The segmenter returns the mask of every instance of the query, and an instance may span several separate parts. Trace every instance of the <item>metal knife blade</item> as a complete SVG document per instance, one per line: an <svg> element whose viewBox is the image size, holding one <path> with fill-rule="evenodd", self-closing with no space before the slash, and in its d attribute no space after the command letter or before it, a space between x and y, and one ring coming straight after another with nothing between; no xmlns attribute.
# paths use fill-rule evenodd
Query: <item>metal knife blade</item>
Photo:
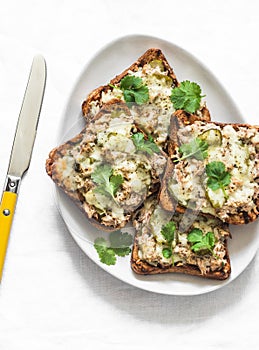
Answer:
<svg viewBox="0 0 259 350"><path fill-rule="evenodd" d="M28 168L30 163L31 156L37 129L45 86L46 76L46 66L44 58L41 56L35 56L33 61L29 78L23 101L18 121L14 140L8 170L8 174L14 176L21 177Z"/></svg>
<svg viewBox="0 0 259 350"><path fill-rule="evenodd" d="M0 281L1 281L6 252L14 213L21 179L23 175L29 168L32 152L36 134L45 88L46 76L46 66L44 58L39 55L34 57L27 85L17 125L11 154L7 173L6 182L0 205Z"/></svg>

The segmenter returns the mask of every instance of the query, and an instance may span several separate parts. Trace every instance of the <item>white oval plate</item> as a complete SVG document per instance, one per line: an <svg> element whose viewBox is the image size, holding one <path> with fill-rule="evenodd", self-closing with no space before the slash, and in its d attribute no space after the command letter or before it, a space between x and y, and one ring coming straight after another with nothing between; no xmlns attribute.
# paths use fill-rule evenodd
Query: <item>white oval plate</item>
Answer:
<svg viewBox="0 0 259 350"><path fill-rule="evenodd" d="M84 125L84 121L81 115L81 105L87 94L95 88L106 83L130 65L149 48L154 47L161 49L174 70L179 81L187 79L198 83L206 95L207 105L211 113L212 119L217 121L242 123L244 122L236 105L216 77L200 62L190 54L181 48L169 42L157 38L140 35L132 35L115 40L97 53L82 72L75 85L67 104L60 129L59 140L65 141L80 132ZM84 216L64 194L57 190L57 201L62 216L72 236L84 252L98 265L113 276L138 288L158 293L172 295L197 295L219 289L234 280L248 265L257 251L259 239L258 228L258 222L245 226L231 227L232 238L229 242L229 250L232 268L231 277L225 281L216 281L177 274L171 274L148 276L140 276L133 273L130 267L130 257L119 258L115 266L107 266L101 263L92 243L96 237L100 236L101 232L90 225Z"/></svg>

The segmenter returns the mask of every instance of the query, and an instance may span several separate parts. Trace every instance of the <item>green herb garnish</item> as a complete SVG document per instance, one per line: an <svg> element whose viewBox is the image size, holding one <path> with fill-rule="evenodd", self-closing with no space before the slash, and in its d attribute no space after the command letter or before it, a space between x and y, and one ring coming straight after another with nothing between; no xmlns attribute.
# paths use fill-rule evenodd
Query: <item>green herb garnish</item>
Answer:
<svg viewBox="0 0 259 350"><path fill-rule="evenodd" d="M192 243L191 250L192 250L196 253L200 253L204 251L208 251L212 254L214 255L213 249L215 245L215 237L213 233L209 232L205 235L203 235L203 232L199 229L195 228L188 234L187 238L190 243Z"/></svg>
<svg viewBox="0 0 259 350"><path fill-rule="evenodd" d="M229 185L231 181L231 174L225 170L225 164L219 161L214 161L209 163L206 166L206 173L208 177L207 184L208 187L214 191L219 190L217 189L222 189L225 199L227 199L228 195L226 194L225 187Z"/></svg>
<svg viewBox="0 0 259 350"><path fill-rule="evenodd" d="M155 144L151 136L148 137L148 140L145 140L143 134L139 132L140 133L133 134L131 138L132 138L134 144L138 152L139 151L140 151L148 153L150 155L152 155L155 151L155 153L159 153L160 151L159 147Z"/></svg>
<svg viewBox="0 0 259 350"><path fill-rule="evenodd" d="M124 257L130 254L131 250L130 246L131 246L133 240L131 235L126 232L124 234L120 231L115 231L110 234L109 239L110 243L104 238L97 238L94 243L94 246L99 256L101 262L107 265L115 265L116 261L117 261L116 256Z"/></svg>
<svg viewBox="0 0 259 350"><path fill-rule="evenodd" d="M94 190L96 192L100 193L104 195L108 195L115 199L114 197L120 186L123 182L124 181L123 177L119 174L117 175L113 175L113 170L111 166L107 164L103 164L98 166L91 175L91 179L98 185Z"/></svg>
<svg viewBox="0 0 259 350"><path fill-rule="evenodd" d="M204 95L202 97L201 93L201 89L199 85L193 82L187 80L180 83L180 86L172 89L171 98L171 100L176 110L181 109L182 109L189 113L193 113L199 109L200 105L201 99Z"/></svg>
<svg viewBox="0 0 259 350"><path fill-rule="evenodd" d="M142 78L131 75L127 75L121 80L120 84L120 88L123 92L124 98L127 104L128 103L136 103L139 105L146 103L149 99L149 94L148 87L143 83Z"/></svg>
<svg viewBox="0 0 259 350"><path fill-rule="evenodd" d="M197 137L189 142L190 143L182 144L179 148L179 150L182 154L181 158L174 160L174 162L183 160L187 158L192 157L196 158L198 160L202 160L206 158L207 158L208 154L207 150L208 148L208 144L206 141L202 140Z"/></svg>
<svg viewBox="0 0 259 350"><path fill-rule="evenodd" d="M172 255L172 250L169 248L163 248L162 253L162 255L165 257L163 258L169 259Z"/></svg>
<svg viewBox="0 0 259 350"><path fill-rule="evenodd" d="M175 235L176 226L174 222L173 221L169 221L168 223L162 226L161 233L164 238L166 241L166 243L171 247L167 247L163 248L162 253L163 257L167 259L171 258L173 254L172 247L172 242L174 241Z"/></svg>
<svg viewBox="0 0 259 350"><path fill-rule="evenodd" d="M132 245L133 241L132 235L128 234L127 232L123 233L120 231L115 231L111 233L109 238L110 240L110 245L113 250L114 250L115 254L122 257L128 255L131 251L130 246Z"/></svg>
<svg viewBox="0 0 259 350"><path fill-rule="evenodd" d="M115 253L112 249L108 247L108 242L103 238L97 238L94 243L94 246L99 256L101 262L107 265L115 265L116 261L116 258Z"/></svg>
<svg viewBox="0 0 259 350"><path fill-rule="evenodd" d="M166 241L170 244L174 239L174 235L176 228L176 226L174 222L173 221L169 221L168 223L162 226L161 233Z"/></svg>

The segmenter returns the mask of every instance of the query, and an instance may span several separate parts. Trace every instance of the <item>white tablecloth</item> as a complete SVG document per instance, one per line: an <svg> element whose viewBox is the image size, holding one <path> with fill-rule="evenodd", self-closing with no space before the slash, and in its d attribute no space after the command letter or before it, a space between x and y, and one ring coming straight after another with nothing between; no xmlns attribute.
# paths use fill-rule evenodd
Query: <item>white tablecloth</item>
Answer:
<svg viewBox="0 0 259 350"><path fill-rule="evenodd" d="M258 36L259 30L259 7L257 1L206 1L200 0L146 1L132 0L126 3L120 0L71 1L67 0L23 1L14 0L9 2L0 0L0 184L3 188L16 124L32 58L37 53L43 54L47 62L48 72L46 92L33 155L30 168L22 182L12 230L2 283L0 287L0 350L93 349L199 349L257 349L259 344L258 318L259 308L259 258L257 254L245 271L234 281L220 290L199 296L185 297L160 295L137 289L109 275L92 262L75 243L60 216L53 197L53 186L44 169L45 161L49 151L55 146L62 113L72 87L85 64L101 47L115 38L128 34L137 33L153 35L174 42L192 53L209 67L218 77L234 99L248 122L258 124L259 108Z"/></svg>

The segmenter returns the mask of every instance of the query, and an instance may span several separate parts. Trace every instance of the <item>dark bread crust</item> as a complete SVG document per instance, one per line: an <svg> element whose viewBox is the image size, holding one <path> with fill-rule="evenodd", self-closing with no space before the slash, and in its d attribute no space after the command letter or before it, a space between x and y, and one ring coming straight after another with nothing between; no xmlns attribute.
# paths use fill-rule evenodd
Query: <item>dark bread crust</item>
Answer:
<svg viewBox="0 0 259 350"><path fill-rule="evenodd" d="M60 174L55 165L58 160L66 155L67 151L72 149L73 148L81 142L83 138L83 130L81 133L77 135L73 138L60 146L59 146L55 148L49 153L49 157L46 161L46 165L45 166L47 174L51 177L54 182L72 199L76 202L80 202L79 199L80 195L69 187L65 186L65 184Z"/></svg>
<svg viewBox="0 0 259 350"><path fill-rule="evenodd" d="M210 279L223 280L227 279L231 273L231 267L229 254L227 244L227 237L224 241L224 244L226 253L224 259L227 260L223 270L215 271L209 271L205 274L202 274L200 270L197 266L189 264L181 265L177 265L165 267L166 266L155 266L151 265L139 257L138 252L137 234L136 234L132 250L131 259L131 267L134 272L140 275L149 275L169 273L178 273L192 275ZM222 229L229 232L229 228L227 224L219 221L219 224ZM138 221L138 214L136 214L136 218Z"/></svg>
<svg viewBox="0 0 259 350"><path fill-rule="evenodd" d="M164 55L160 49L154 48L150 48L132 64L129 68L125 69L122 73L118 75L110 81L110 84L114 85L119 83L123 77L124 78L127 75L129 70L133 71L133 72L137 71L139 67L143 67L145 64L150 62L154 60L161 60L165 68L169 72L169 76L172 78L174 86L178 86L179 84L173 70L170 66ZM91 101L100 101L101 99L102 92L106 92L112 88L108 84L99 87L91 92L83 103L82 106L82 113L85 118L89 118L90 106ZM113 103L119 100L114 99ZM99 106L102 107L102 105Z"/></svg>
<svg viewBox="0 0 259 350"><path fill-rule="evenodd" d="M162 207L166 210L175 211L182 213L186 210L183 206L179 205L169 192L167 184L174 170L174 164L171 159L175 156L175 151L176 147L179 147L179 142L178 138L177 133L181 125L188 125L198 120L195 115L190 117L185 111L179 110L172 116L171 120L170 137L169 135L168 150L169 158L167 164L162 181L162 185L159 196ZM242 208L237 208L237 214L229 214L229 218L227 223L235 225L247 224L256 220L259 215L259 196L255 193L253 200L255 204L255 208L249 212L242 210ZM227 123L215 122L214 121L210 122L222 128L227 125L231 125L237 131L240 127L251 128L257 128L259 133L259 126L252 126L248 124ZM211 214L206 214L200 213L205 216L211 217Z"/></svg>

